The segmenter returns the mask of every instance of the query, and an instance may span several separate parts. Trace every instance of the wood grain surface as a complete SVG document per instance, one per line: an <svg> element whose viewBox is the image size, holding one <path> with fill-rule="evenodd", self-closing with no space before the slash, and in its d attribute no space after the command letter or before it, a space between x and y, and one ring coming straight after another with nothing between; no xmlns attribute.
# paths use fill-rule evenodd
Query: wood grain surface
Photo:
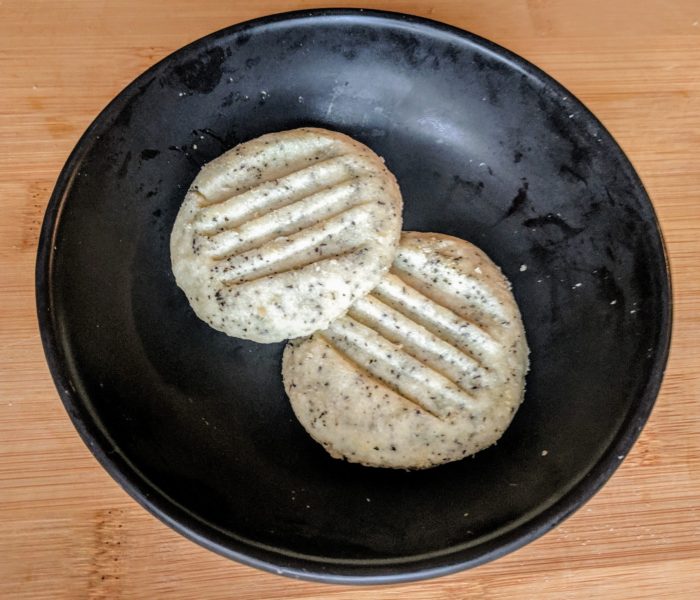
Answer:
<svg viewBox="0 0 700 600"><path fill-rule="evenodd" d="M148 66L186 43L229 24L279 11L323 6L358 5L354 2L259 0L255 2L174 0L44 1L1 0L0 13L0 598L328 598L332 599L589 598L697 598L700 590L700 199L700 4L697 0L441 0L366 2L360 6L402 11L441 20L484 36L526 57L563 83L597 114L625 149L646 185L660 219L670 255L675 304L673 348L662 391L652 417L631 454L601 492L568 521L539 540L499 560L464 573L407 585L365 588L330 586L286 579L228 561L180 537L143 510L104 472L79 438L59 400L44 360L35 318L33 269L40 221L59 170L84 129L111 98Z"/></svg>

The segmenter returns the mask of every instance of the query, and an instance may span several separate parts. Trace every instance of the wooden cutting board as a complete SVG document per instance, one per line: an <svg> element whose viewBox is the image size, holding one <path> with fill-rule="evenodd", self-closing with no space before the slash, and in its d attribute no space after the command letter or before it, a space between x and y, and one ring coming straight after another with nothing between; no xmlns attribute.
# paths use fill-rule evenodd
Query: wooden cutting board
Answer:
<svg viewBox="0 0 700 600"><path fill-rule="evenodd" d="M358 3L348 2L262 0L247 2L215 0L43 1L1 0L0 9L0 598L368 598L454 599L459 598L696 598L700 592L700 225L700 4L697 0L469 0L363 2L359 5L418 14L459 26L506 46L543 68L584 101L612 132L633 161L654 203L668 244L674 284L675 326L671 358L657 406L637 445L605 488L573 517L539 540L499 560L467 572L425 582L376 588L347 588L290 580L227 561L180 537L140 508L98 465L73 428L57 396L44 361L35 318L33 276L36 245L43 212L59 170L83 130L111 98L144 69L177 48L209 32L243 20L285 10Z"/></svg>

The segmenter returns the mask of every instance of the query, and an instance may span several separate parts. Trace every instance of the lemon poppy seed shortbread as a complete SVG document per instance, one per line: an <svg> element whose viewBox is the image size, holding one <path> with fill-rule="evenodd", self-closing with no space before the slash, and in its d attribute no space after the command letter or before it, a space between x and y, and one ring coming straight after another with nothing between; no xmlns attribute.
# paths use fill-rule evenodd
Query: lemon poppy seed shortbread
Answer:
<svg viewBox="0 0 700 600"><path fill-rule="evenodd" d="M195 313L212 327L233 336L261 342L273 342L309 334L326 326L378 283L391 264L400 238L402 201L398 185L381 158L364 145L340 133L314 128L304 128L265 135L239 145L204 166L193 182L176 218L170 241L172 267L178 285L183 289Z"/></svg>
<svg viewBox="0 0 700 600"><path fill-rule="evenodd" d="M289 341L283 356L283 381L294 412L303 426L332 456L370 466L412 469L426 468L465 457L496 443L508 426L523 398L528 361L528 349L521 317L507 280L485 253L466 241L440 234L404 232L392 268L370 294L354 302L347 314L332 322L329 327L306 338Z"/></svg>

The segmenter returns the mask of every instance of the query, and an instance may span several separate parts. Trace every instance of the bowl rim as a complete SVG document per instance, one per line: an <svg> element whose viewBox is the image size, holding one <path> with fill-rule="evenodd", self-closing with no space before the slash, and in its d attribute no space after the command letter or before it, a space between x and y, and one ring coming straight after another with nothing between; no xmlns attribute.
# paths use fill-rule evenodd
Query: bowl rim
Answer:
<svg viewBox="0 0 700 600"><path fill-rule="evenodd" d="M505 555L542 536L583 506L611 477L633 445L649 417L659 392L668 359L672 328L672 288L668 254L657 215L641 180L625 153L597 117L572 93L543 71L515 53L468 31L431 19L392 11L348 8L329 8L281 12L228 26L191 42L169 54L143 72L118 93L95 118L82 135L63 166L49 200L39 236L35 269L35 291L38 323L46 360L55 385L66 410L80 436L101 465L128 494L154 516L188 539L225 557L262 570L299 579L334 584L380 584L403 583L441 576L472 568ZM144 91L155 71L178 55L216 42L225 37L272 24L313 19L364 19L368 24L386 22L451 35L540 81L578 104L583 115L598 126L601 135L618 149L629 170L633 183L648 203L661 248L665 274L661 288L660 336L644 390L635 406L628 412L608 446L591 469L558 499L536 514L492 539L451 553L447 551L394 562L347 562L330 559L326 562L250 544L250 540L236 539L202 520L162 492L141 473L98 426L70 375L63 352L59 322L55 312L52 286L57 227L73 180L85 155L96 139L100 124L119 113L129 101Z"/></svg>

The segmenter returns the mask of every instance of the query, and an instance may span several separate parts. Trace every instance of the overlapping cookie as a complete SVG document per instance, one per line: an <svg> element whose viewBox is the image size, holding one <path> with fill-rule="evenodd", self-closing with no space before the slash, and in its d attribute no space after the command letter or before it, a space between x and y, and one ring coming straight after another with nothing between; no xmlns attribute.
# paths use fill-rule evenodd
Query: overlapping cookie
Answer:
<svg viewBox="0 0 700 600"><path fill-rule="evenodd" d="M181 207L171 235L171 261L177 284L183 289L195 313L214 328L233 336L261 342L273 342L309 334L327 327L332 320L345 312L352 302L372 290L393 261L401 230L402 199L395 179L378 156L362 144L342 134L321 129L305 128L265 135L235 147L204 166L192 184Z"/></svg>

